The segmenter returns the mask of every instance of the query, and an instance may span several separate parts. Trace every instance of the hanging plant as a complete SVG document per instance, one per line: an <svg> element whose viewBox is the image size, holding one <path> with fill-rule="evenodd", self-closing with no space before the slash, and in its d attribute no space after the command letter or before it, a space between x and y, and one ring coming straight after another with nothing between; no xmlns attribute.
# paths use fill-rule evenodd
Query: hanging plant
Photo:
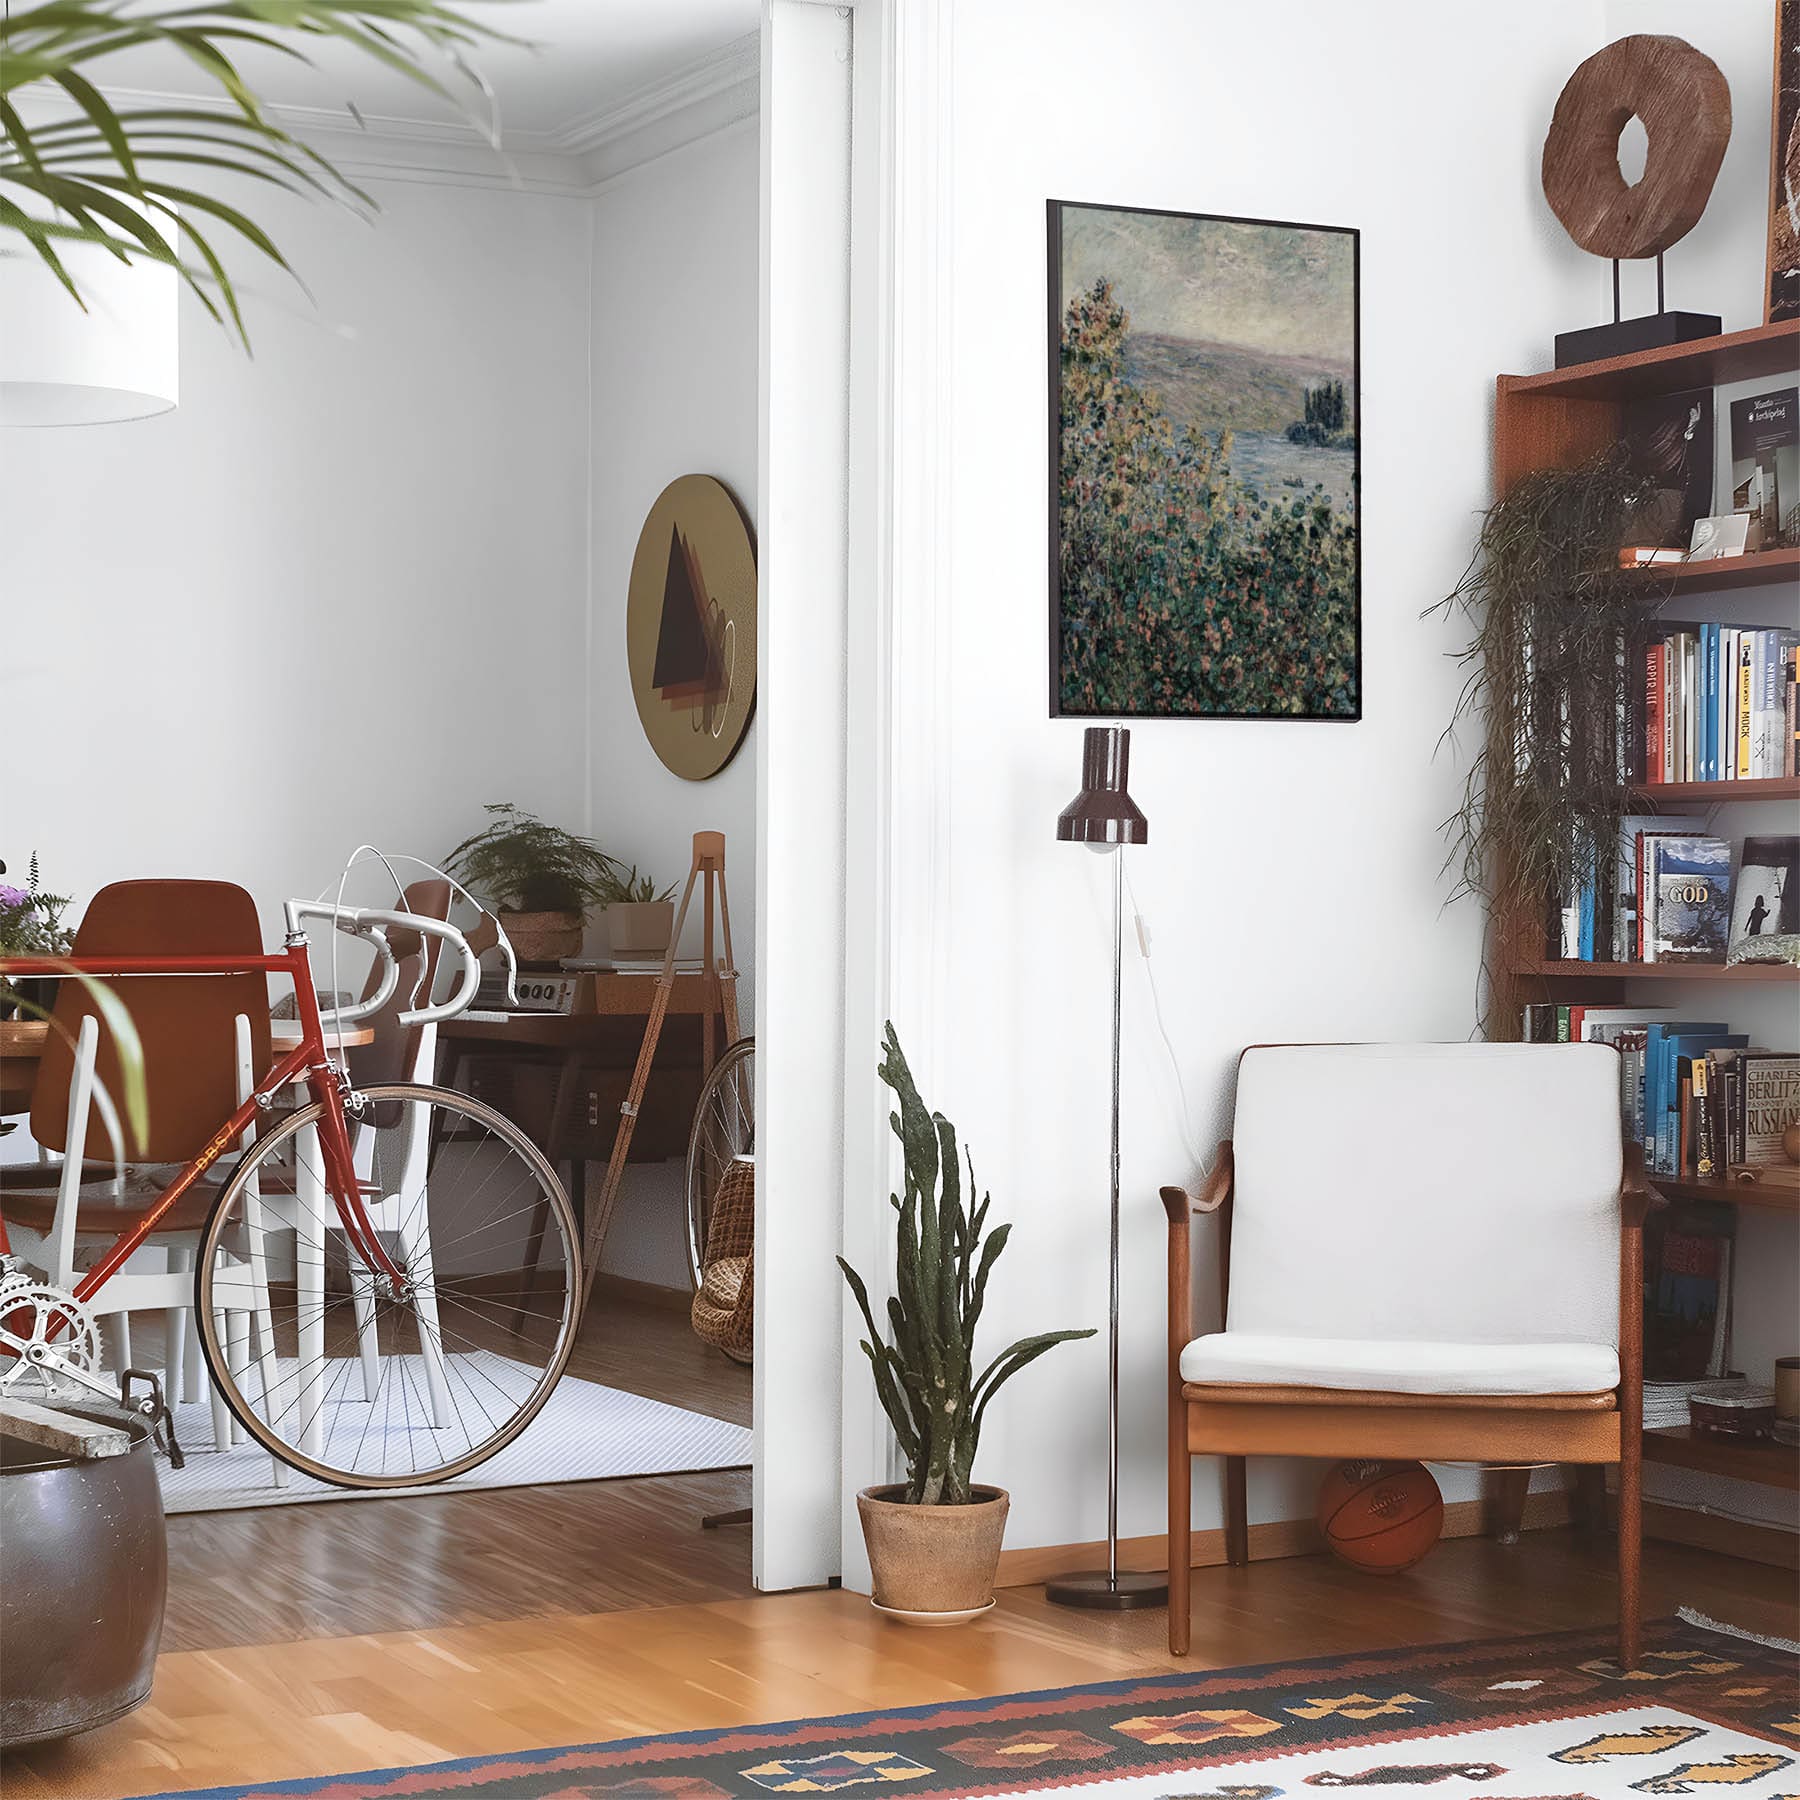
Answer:
<svg viewBox="0 0 1800 1800"><path fill-rule="evenodd" d="M1623 728L1638 673L1629 652L1660 597L1646 594L1644 574L1619 569L1618 554L1651 487L1617 445L1575 470L1540 469L1524 477L1486 512L1473 561L1451 594L1427 613L1463 610L1475 632L1459 658L1468 671L1446 738L1465 720L1479 721L1481 737L1457 812L1444 824L1449 846L1445 867L1457 876L1453 897L1472 896L1487 904L1499 943L1532 943L1562 899L1586 879L1610 882L1633 773ZM1518 1019L1489 1017L1490 1037L1516 1036Z"/></svg>

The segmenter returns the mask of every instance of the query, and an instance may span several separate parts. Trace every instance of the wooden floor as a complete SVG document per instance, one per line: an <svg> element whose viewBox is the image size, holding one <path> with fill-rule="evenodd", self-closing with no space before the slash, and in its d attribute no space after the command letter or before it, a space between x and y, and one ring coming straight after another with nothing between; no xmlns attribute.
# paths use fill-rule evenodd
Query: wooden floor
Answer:
<svg viewBox="0 0 1800 1800"><path fill-rule="evenodd" d="M1382 1581L1316 1556L1196 1572L1193 1657L1179 1666L1165 1656L1161 1612L1108 1616L1050 1608L1036 1589L1007 1591L989 1617L959 1631L915 1632L880 1620L859 1597L829 1590L636 1611L616 1611L164 1655L152 1703L113 1727L11 1757L0 1769L6 1799L104 1800L173 1788L289 1778L678 1730L891 1707L1089 1681L1174 1666L1203 1667L1608 1623L1614 1598L1608 1553L1562 1530L1529 1534L1511 1549L1479 1538L1444 1543L1414 1572ZM1653 1617L1687 1604L1756 1630L1795 1634L1792 1577L1697 1550L1654 1544L1646 1547L1646 1604Z"/></svg>
<svg viewBox="0 0 1800 1800"><path fill-rule="evenodd" d="M701 1516L749 1505L750 1475L744 1471L181 1515L169 1520L170 1582L164 1649L199 1650L741 1597L751 1594L748 1529L700 1530ZM570 1373L737 1423L751 1423L751 1372L698 1342L682 1313L599 1290L570 1367Z"/></svg>

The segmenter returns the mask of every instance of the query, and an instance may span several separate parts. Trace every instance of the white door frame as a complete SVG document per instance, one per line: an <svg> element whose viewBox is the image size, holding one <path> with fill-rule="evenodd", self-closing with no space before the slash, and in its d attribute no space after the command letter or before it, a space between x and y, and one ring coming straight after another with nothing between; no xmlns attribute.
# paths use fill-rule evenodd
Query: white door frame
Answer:
<svg viewBox="0 0 1800 1800"><path fill-rule="evenodd" d="M763 437L759 769L757 1464L755 1582L764 1588L817 1584L834 1576L861 1592L869 1585L853 1493L893 1474L893 1446L858 1344L862 1331L832 1258L839 1251L865 1274L878 1308L891 1283L892 1140L875 1067L879 1036L900 995L899 1029L916 1066L934 1064L943 1026L933 1002L949 888L945 742L953 729L942 681L950 472L936 453L949 400L950 0L765 0L763 38Z"/></svg>

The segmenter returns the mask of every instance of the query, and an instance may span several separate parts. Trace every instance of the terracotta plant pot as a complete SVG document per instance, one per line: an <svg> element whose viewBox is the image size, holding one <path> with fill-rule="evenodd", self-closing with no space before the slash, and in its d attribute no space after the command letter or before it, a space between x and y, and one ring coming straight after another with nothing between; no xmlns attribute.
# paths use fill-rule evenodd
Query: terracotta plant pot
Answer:
<svg viewBox="0 0 1800 1800"><path fill-rule="evenodd" d="M580 955L583 937L583 914L573 911L516 912L502 909L498 920L512 943L515 955L523 967L555 967L564 958Z"/></svg>
<svg viewBox="0 0 1800 1800"><path fill-rule="evenodd" d="M671 900L612 904L605 909L604 920L610 951L616 957L644 958L666 954L674 926L674 904Z"/></svg>
<svg viewBox="0 0 1800 1800"><path fill-rule="evenodd" d="M998 1488L975 1486L972 1504L941 1506L904 1504L904 1486L861 1489L856 1498L873 1576L873 1599L878 1607L918 1624L957 1623L985 1610L993 1598L994 1581L1009 1504L1008 1493Z"/></svg>

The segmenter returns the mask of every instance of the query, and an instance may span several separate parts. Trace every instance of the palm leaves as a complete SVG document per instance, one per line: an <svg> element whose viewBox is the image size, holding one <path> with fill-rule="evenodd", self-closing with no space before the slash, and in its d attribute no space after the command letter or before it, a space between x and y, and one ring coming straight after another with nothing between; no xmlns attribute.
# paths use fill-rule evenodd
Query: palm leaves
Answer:
<svg viewBox="0 0 1800 1800"><path fill-rule="evenodd" d="M860 1346L871 1363L878 1394L908 1465L907 1502L919 1504L968 1504L972 1469L986 1406L1004 1382L1059 1342L1092 1336L1092 1330L1063 1330L1020 1339L974 1374L973 1342L991 1272L1011 1232L1010 1222L983 1236L991 1195L968 1210L954 1126L924 1106L891 1023L887 1027L879 1073L900 1102L890 1121L903 1149L905 1197L890 1196L898 1217L896 1294L886 1303L892 1341L882 1339L864 1282L842 1257L836 1258L861 1310L870 1335ZM967 1197L973 1198L973 1163L969 1163Z"/></svg>
<svg viewBox="0 0 1800 1800"><path fill-rule="evenodd" d="M237 69L244 51L269 51L308 62L305 46L336 40L442 95L449 92L420 58L430 52L478 89L482 87L464 54L479 42L510 41L440 0L177 0L42 0L0 20L0 255L10 239L21 241L82 305L80 283L64 258L71 245L94 245L126 262L151 261L174 268L213 318L230 324L247 349L248 337L219 243L226 231L292 275L284 255L251 217L210 190L219 173L373 212L372 200L268 114ZM119 53L154 46L175 50L219 87L214 104L116 108L90 77L92 64ZM22 90L63 102L54 118L27 123L17 103Z"/></svg>

